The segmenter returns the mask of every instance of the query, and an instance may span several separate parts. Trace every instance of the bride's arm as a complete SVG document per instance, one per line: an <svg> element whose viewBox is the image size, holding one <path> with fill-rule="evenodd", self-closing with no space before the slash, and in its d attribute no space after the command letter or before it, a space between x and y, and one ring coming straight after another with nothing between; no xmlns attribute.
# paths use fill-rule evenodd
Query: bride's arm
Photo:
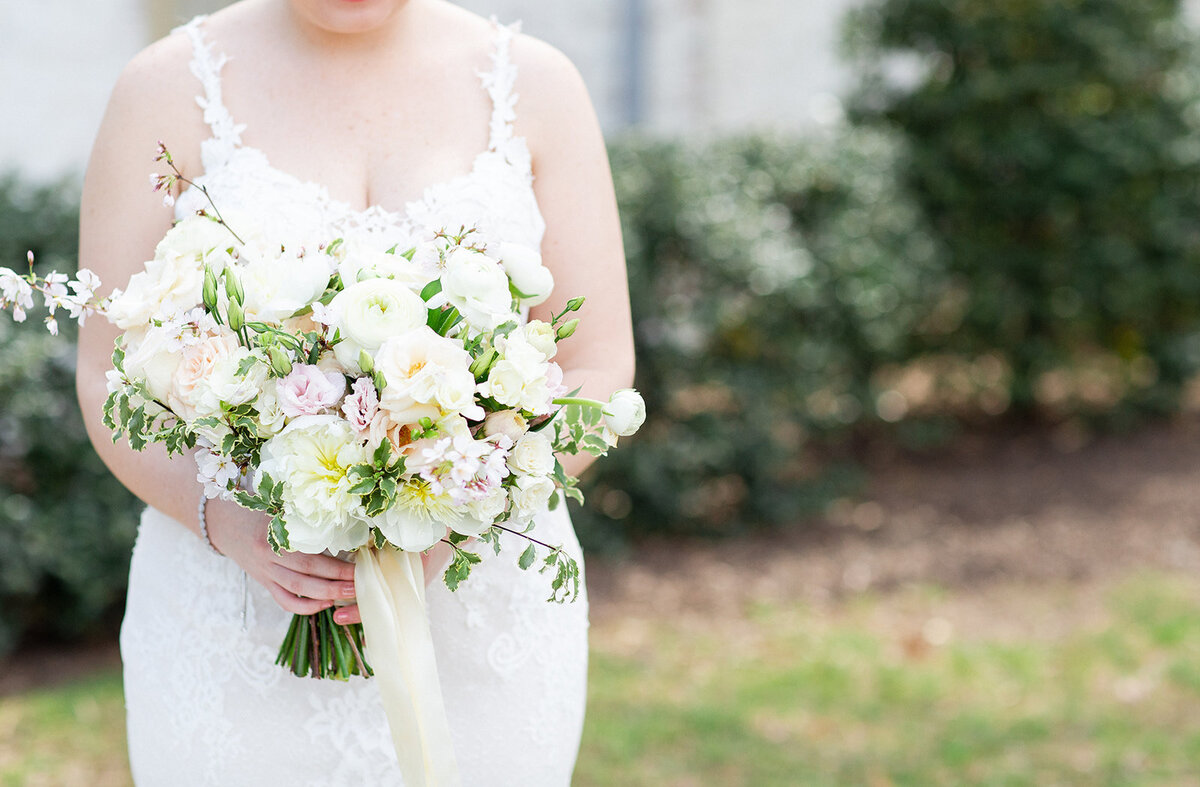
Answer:
<svg viewBox="0 0 1200 787"><path fill-rule="evenodd" d="M194 100L195 84L186 67L190 53L180 35L154 45L136 58L123 73L114 90L90 158L82 194L79 263L99 275L106 291L124 285L153 255L155 246L172 224L173 214L151 190L149 176L155 167L165 172L163 165L153 161L158 140L163 138L186 174L194 169L205 128ZM102 319L93 317L79 332L77 390L89 436L106 465L137 497L199 533L197 506L202 491L193 459L187 455L170 458L159 444L134 453L124 441L115 443L101 421L101 408L107 396L105 377L118 330ZM353 566L324 556L274 555L266 543L265 517L227 502L211 501L206 509L212 543L268 589L285 610L307 614L330 606L333 599L352 595Z"/></svg>
<svg viewBox="0 0 1200 787"><path fill-rule="evenodd" d="M573 297L586 296L578 332L560 345L556 361L562 366L568 391L582 386L582 395L606 400L613 391L633 385L635 358L624 250L610 166L600 127L582 78L567 58L551 46L525 35L514 40L513 57L519 69L516 132L526 137L533 156L535 193L547 227L542 249L544 263L554 275L555 289L550 301L534 309L530 316L547 321ZM564 459L564 469L576 476L595 459L587 453Z"/></svg>

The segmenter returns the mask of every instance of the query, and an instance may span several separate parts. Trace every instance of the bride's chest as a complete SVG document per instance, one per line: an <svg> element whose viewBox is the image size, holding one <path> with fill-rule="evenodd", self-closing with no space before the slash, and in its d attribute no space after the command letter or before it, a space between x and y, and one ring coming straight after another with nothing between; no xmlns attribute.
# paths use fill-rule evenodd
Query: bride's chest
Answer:
<svg viewBox="0 0 1200 787"><path fill-rule="evenodd" d="M407 247L439 231L475 227L487 239L504 240L539 248L545 228L532 186L527 150L519 137L497 150L487 150L476 156L460 174L424 185L411 199L373 203L364 208L340 197L328 184L302 179L270 162L260 149L244 146L223 148L213 139L201 150L206 172L197 179L230 222L251 223L253 231L273 242L286 245L327 243L336 238L356 239L380 248ZM196 188L186 190L176 203L177 218L208 206L208 199Z"/></svg>

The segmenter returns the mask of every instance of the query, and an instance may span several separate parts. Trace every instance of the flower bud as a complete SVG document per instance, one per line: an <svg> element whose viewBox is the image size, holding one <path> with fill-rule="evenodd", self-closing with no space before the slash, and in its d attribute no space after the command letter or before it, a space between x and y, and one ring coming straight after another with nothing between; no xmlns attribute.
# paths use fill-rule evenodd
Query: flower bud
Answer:
<svg viewBox="0 0 1200 787"><path fill-rule="evenodd" d="M217 280L215 272L210 265L205 266L203 289L202 294L203 302L208 312L215 312L217 307Z"/></svg>
<svg viewBox="0 0 1200 787"><path fill-rule="evenodd" d="M371 375L374 369L374 361L372 356L365 350L360 350L358 361L360 368L364 374Z"/></svg>
<svg viewBox="0 0 1200 787"><path fill-rule="evenodd" d="M240 332L245 324L245 318L244 311L240 303L235 300L231 300L228 305L227 312L227 320L229 328L235 332Z"/></svg>
<svg viewBox="0 0 1200 787"><path fill-rule="evenodd" d="M244 291L239 279L231 269L226 269L224 276L225 280L226 291L230 301L234 301L241 305L244 305Z"/></svg>
<svg viewBox="0 0 1200 787"><path fill-rule="evenodd" d="M572 299L568 301L566 310L567 312L579 310L583 305L585 301L585 298L581 296Z"/></svg>
<svg viewBox="0 0 1200 787"><path fill-rule="evenodd" d="M267 350L273 372L279 377L286 377L292 370L293 365L291 360L285 352L278 346L271 346Z"/></svg>
<svg viewBox="0 0 1200 787"><path fill-rule="evenodd" d="M477 380L481 380L487 376L488 372L498 356L495 349L490 349L478 358L474 360L470 366L470 371Z"/></svg>
<svg viewBox="0 0 1200 787"><path fill-rule="evenodd" d="M603 407L602 411L606 425L618 436L628 436L634 434L644 422L646 416L644 399L635 389L623 389L614 393L607 404Z"/></svg>
<svg viewBox="0 0 1200 787"><path fill-rule="evenodd" d="M570 337L576 330L580 322L578 317L567 322L558 328L556 335L556 339L560 341Z"/></svg>

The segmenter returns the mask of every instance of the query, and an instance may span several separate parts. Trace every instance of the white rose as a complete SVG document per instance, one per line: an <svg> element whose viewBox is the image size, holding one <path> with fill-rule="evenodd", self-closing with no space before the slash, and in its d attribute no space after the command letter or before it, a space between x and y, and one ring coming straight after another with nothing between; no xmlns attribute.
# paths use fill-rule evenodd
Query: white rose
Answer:
<svg viewBox="0 0 1200 787"><path fill-rule="evenodd" d="M528 343L535 348L543 355L545 360L553 358L557 350L556 331L550 324L540 320L532 320L524 326L522 330Z"/></svg>
<svg viewBox="0 0 1200 787"><path fill-rule="evenodd" d="M329 265L323 255L310 253L300 256L293 254L268 254L249 258L246 264L232 268L231 272L240 278L245 294L244 310L248 319L277 324L322 295L328 285L331 275Z"/></svg>
<svg viewBox="0 0 1200 787"><path fill-rule="evenodd" d="M375 367L387 383L380 397L380 409L386 411L395 424L416 424L425 416L437 421L445 413L459 413L473 420L483 420L484 412L475 401L476 382L469 369L472 359L459 342L440 336L425 325L405 334L393 337L384 342L376 354Z"/></svg>
<svg viewBox="0 0 1200 787"><path fill-rule="evenodd" d="M552 444L548 438L540 432L528 432L518 440L508 456L508 465L515 473L520 474L538 476L546 476L553 472L555 463Z"/></svg>
<svg viewBox="0 0 1200 787"><path fill-rule="evenodd" d="M200 262L214 252L224 252L238 245L237 240L229 229L207 215L191 214L175 224L158 243L155 250L155 258L159 260L185 258L193 262ZM238 233L246 240L250 240L250 236L246 234L248 226L243 226ZM227 217L232 221L236 218L232 216ZM251 222L237 222L246 225Z"/></svg>
<svg viewBox="0 0 1200 787"><path fill-rule="evenodd" d="M496 254L500 260L504 270L515 288L528 297L520 299L523 306L536 306L548 299L554 287L554 280L552 274L542 263L542 257L536 250L523 245L508 242L489 246L489 250Z"/></svg>
<svg viewBox="0 0 1200 787"><path fill-rule="evenodd" d="M619 436L629 436L635 433L642 425L646 419L645 403L640 394L634 389L623 389L616 392L611 396L610 400L602 409L606 426Z"/></svg>
<svg viewBox="0 0 1200 787"><path fill-rule="evenodd" d="M171 381L180 363L180 355L178 351L178 342L173 335L175 331L168 327L150 327L139 334L134 332L126 334L127 348L123 366L126 376L132 380L143 380L152 396L160 402L167 403Z"/></svg>
<svg viewBox="0 0 1200 787"><path fill-rule="evenodd" d="M264 444L261 453L262 459L254 481L259 485L266 474L276 482L283 482L284 515L290 550L311 553L351 551L365 545L369 536L369 524L362 509L361 498L348 492L352 484L347 472L353 465L369 461L369 451L360 444L352 428L339 416L321 415L298 418Z"/></svg>
<svg viewBox="0 0 1200 787"><path fill-rule="evenodd" d="M133 275L125 289L114 291L106 316L123 331L144 327L154 320L166 320L201 304L204 273L202 264L191 258L154 259L146 263L144 270Z"/></svg>
<svg viewBox="0 0 1200 787"><path fill-rule="evenodd" d="M183 349L179 355L179 362L171 379L167 395L167 401L172 410L186 421L193 421L200 417L220 415L220 400L212 401L210 396L207 406L201 406L201 401L209 392L207 388L215 373L219 363L239 349L238 341L232 334L226 333L207 337Z"/></svg>
<svg viewBox="0 0 1200 787"><path fill-rule="evenodd" d="M511 489L511 493L514 509L512 518L521 524L527 524L536 514L545 509L556 488L552 480L545 476L524 475L516 477L516 482Z"/></svg>
<svg viewBox="0 0 1200 787"><path fill-rule="evenodd" d="M442 291L449 303L458 309L467 323L479 330L492 330L513 316L512 299L508 280L502 268L492 259L481 253L464 248L457 248L448 255L442 277Z"/></svg>
<svg viewBox="0 0 1200 787"><path fill-rule="evenodd" d="M359 359L362 350L373 355L387 339L413 330L426 324L427 311L425 302L402 283L382 278L373 278L349 285L332 300L330 306L335 316L335 327L340 330L342 339L334 348L336 359L347 369L355 373L360 372Z"/></svg>
<svg viewBox="0 0 1200 787"><path fill-rule="evenodd" d="M520 413L511 409L489 413L484 420L483 432L486 437L501 435L505 436L514 442L518 440L526 433L528 426L526 421Z"/></svg>

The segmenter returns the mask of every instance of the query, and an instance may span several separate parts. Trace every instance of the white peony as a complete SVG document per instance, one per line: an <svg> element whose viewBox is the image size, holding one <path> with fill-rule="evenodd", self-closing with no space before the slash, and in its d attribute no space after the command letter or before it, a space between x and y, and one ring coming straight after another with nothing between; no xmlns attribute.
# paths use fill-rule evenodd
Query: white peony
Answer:
<svg viewBox="0 0 1200 787"><path fill-rule="evenodd" d="M283 494L286 528L290 550L312 554L355 550L368 542L369 524L364 514L360 497L349 492L352 483L346 472L354 465L369 462L369 452L359 441L353 429L340 416L318 415L298 418L263 445L255 482L260 485L265 474L284 485Z"/></svg>
<svg viewBox="0 0 1200 787"><path fill-rule="evenodd" d="M634 434L642 425L646 419L645 403L640 393L633 389L623 389L614 393L602 409L606 426L619 436L628 436Z"/></svg>
<svg viewBox="0 0 1200 787"><path fill-rule="evenodd" d="M387 412L391 421L400 425L416 424L425 416L437 421L443 414L458 413L473 420L482 420L485 411L475 402L476 382L469 369L472 359L459 342L439 335L425 325L402 335L394 336L383 343L376 354L375 368L385 378L386 386L380 397L380 409Z"/></svg>
<svg viewBox="0 0 1200 787"><path fill-rule="evenodd" d="M436 277L436 269L431 274L420 266L414 264L401 255L387 252L369 247L359 242L347 241L338 248L338 272L345 287L372 278L388 278L399 282L415 292L419 292L431 279Z"/></svg>
<svg viewBox="0 0 1200 787"><path fill-rule="evenodd" d="M244 308L247 319L273 323L281 322L320 296L325 291L331 276L329 264L325 255L308 253L300 255L288 253L280 254L244 255L245 263L232 269L233 274L240 278L245 294Z"/></svg>
<svg viewBox="0 0 1200 787"><path fill-rule="evenodd" d="M489 246L489 251L497 255L505 272L511 280L514 287L528 297L520 299L522 306L536 306L547 300L555 286L552 274L542 263L542 257L536 250L524 245L506 242Z"/></svg>
<svg viewBox="0 0 1200 787"><path fill-rule="evenodd" d="M419 296L402 283L382 278L372 278L349 285L331 301L330 307L334 315L334 325L341 333L342 341L335 345L334 352L337 359L346 369L356 374L360 372L359 359L362 350L373 356L387 339L425 326L427 318L426 305Z"/></svg>
<svg viewBox="0 0 1200 787"><path fill-rule="evenodd" d="M507 276L496 261L479 252L460 247L451 252L447 257L442 278L442 291L448 302L458 310L468 324L478 330L492 330L513 316L512 299Z"/></svg>
<svg viewBox="0 0 1200 787"><path fill-rule="evenodd" d="M517 474L546 476L553 472L555 463L552 442L541 432L528 432L518 440L508 456L508 466Z"/></svg>
<svg viewBox="0 0 1200 787"><path fill-rule="evenodd" d="M430 548L447 535L447 528L460 526L463 515L462 508L453 504L448 495L435 493L427 482L417 477L401 485L394 503L391 507L371 520L391 544L405 551L420 552Z"/></svg>

